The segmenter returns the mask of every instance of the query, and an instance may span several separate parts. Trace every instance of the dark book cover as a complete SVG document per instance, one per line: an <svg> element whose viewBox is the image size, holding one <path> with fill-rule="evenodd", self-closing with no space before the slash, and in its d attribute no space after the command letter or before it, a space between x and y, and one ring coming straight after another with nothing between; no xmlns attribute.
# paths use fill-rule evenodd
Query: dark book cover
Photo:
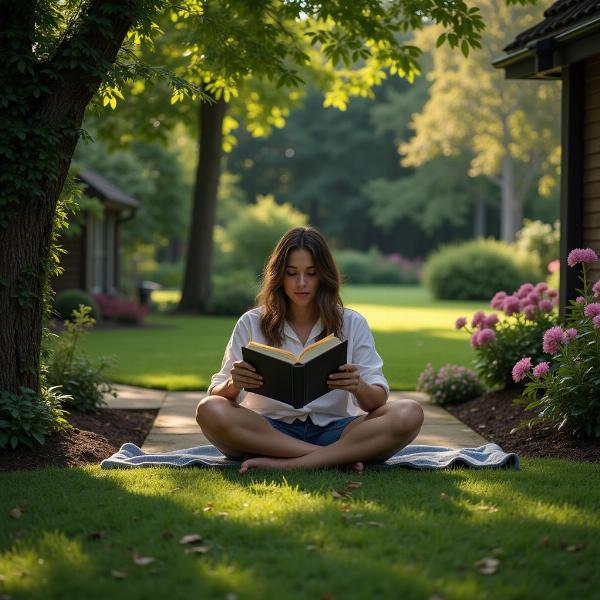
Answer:
<svg viewBox="0 0 600 600"><path fill-rule="evenodd" d="M259 374L263 377L263 383L261 387L248 390L250 392L260 394L291 405L295 408L300 408L332 390L327 384L328 375L337 371L341 365L347 363L347 340L339 344L304 364L293 364L261 353L246 347L242 347L242 353L244 360L254 366Z"/></svg>

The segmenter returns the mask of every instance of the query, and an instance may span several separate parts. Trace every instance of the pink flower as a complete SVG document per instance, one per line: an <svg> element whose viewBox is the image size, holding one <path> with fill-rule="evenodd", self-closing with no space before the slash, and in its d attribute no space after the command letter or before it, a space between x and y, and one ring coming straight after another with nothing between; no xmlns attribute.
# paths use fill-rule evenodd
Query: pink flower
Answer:
<svg viewBox="0 0 600 600"><path fill-rule="evenodd" d="M592 263L598 260L598 257L595 251L590 248L581 249L577 248L570 252L568 256L567 261L568 266L572 267L580 263L585 263L587 264Z"/></svg>
<svg viewBox="0 0 600 600"><path fill-rule="evenodd" d="M565 331L566 336L569 341L577 336L578 331L574 328L570 328Z"/></svg>
<svg viewBox="0 0 600 600"><path fill-rule="evenodd" d="M527 372L531 369L532 365L532 359L529 357L525 357L520 360L513 366L512 373L513 381L517 382L521 381L525 376Z"/></svg>
<svg viewBox="0 0 600 600"><path fill-rule="evenodd" d="M493 342L496 338L496 332L492 329L488 328L484 328L479 332L478 339L478 346L482 346L486 345L491 342Z"/></svg>
<svg viewBox="0 0 600 600"><path fill-rule="evenodd" d="M580 304L585 304L585 297L581 296L579 296L576 298L576 302Z"/></svg>
<svg viewBox="0 0 600 600"><path fill-rule="evenodd" d="M466 317L460 317L456 320L455 324L455 328L457 329L461 329L466 325L467 321Z"/></svg>
<svg viewBox="0 0 600 600"><path fill-rule="evenodd" d="M551 312L553 309L553 304L551 301L544 299L545 300L541 300L539 304L539 308L544 312Z"/></svg>
<svg viewBox="0 0 600 600"><path fill-rule="evenodd" d="M491 307L497 310L502 310L503 308L503 302L507 295L505 291L500 291L495 294L490 303Z"/></svg>
<svg viewBox="0 0 600 600"><path fill-rule="evenodd" d="M557 259L548 263L547 268L547 269L549 273L553 273L559 270L560 266L560 261Z"/></svg>
<svg viewBox="0 0 600 600"><path fill-rule="evenodd" d="M485 328L491 329L495 327L499 321L498 315L494 314L490 314L492 315L487 316L484 321L483 326Z"/></svg>
<svg viewBox="0 0 600 600"><path fill-rule="evenodd" d="M482 311L478 311L473 315L472 322L472 327L478 327L483 324L483 323L485 319L485 313Z"/></svg>
<svg viewBox="0 0 600 600"><path fill-rule="evenodd" d="M508 317L515 313L518 313L520 309L519 298L513 295L506 297L503 302L502 310Z"/></svg>
<svg viewBox="0 0 600 600"><path fill-rule="evenodd" d="M554 354L558 352L561 344L568 341L565 333L561 327L556 326L549 329L544 333L543 340L543 351L548 354Z"/></svg>
<svg viewBox="0 0 600 600"><path fill-rule="evenodd" d="M536 284L535 289L538 293L542 293L549 289L547 283L543 282L540 282Z"/></svg>
<svg viewBox="0 0 600 600"><path fill-rule="evenodd" d="M525 283L521 285L517 291L517 296L520 298L524 298L531 292L535 290L534 286L530 283Z"/></svg>
<svg viewBox="0 0 600 600"><path fill-rule="evenodd" d="M546 293L550 298L556 298L558 295L558 290L550 288L550 289L547 290Z"/></svg>
<svg viewBox="0 0 600 600"><path fill-rule="evenodd" d="M586 305L584 309L584 312L585 316L590 317L594 317L598 315L600 315L600 303L591 303L587 305Z"/></svg>
<svg viewBox="0 0 600 600"><path fill-rule="evenodd" d="M535 291L531 291L527 296L527 301L531 304L535 304L536 306L539 302L541 298L539 293Z"/></svg>
<svg viewBox="0 0 600 600"><path fill-rule="evenodd" d="M528 305L530 304L523 306L523 312L527 320L531 320L531 321L535 320L535 316L536 308L534 305Z"/></svg>
<svg viewBox="0 0 600 600"><path fill-rule="evenodd" d="M480 333L481 332L477 331L472 334L472 335L470 339L471 346L475 349L479 347L479 335Z"/></svg>
<svg viewBox="0 0 600 600"><path fill-rule="evenodd" d="M599 279L592 287L592 291L594 296L600 296L600 281Z"/></svg>
<svg viewBox="0 0 600 600"><path fill-rule="evenodd" d="M592 321L595 328L600 329L600 315L596 315L593 319Z"/></svg>
<svg viewBox="0 0 600 600"><path fill-rule="evenodd" d="M533 375L535 378L539 378L545 375L549 372L549 364L546 362L540 362L533 370Z"/></svg>

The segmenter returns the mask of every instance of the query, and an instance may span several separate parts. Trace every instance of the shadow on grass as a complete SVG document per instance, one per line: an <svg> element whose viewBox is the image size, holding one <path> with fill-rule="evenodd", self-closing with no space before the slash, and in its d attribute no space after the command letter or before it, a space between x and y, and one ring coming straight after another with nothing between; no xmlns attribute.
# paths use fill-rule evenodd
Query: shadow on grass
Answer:
<svg viewBox="0 0 600 600"><path fill-rule="evenodd" d="M0 572L5 576L0 592L18 598L224 598L230 593L243 598L428 598L436 594L448 598L585 598L600 585L600 575L590 568L600 548L598 475L592 465L573 465L550 461L532 461L522 472L492 471L419 472L399 470L364 473L360 480L364 484L346 500L334 500L330 491L354 476L336 471L279 474L257 472L243 478L233 470L161 469L104 472L97 469L49 470L32 473L9 473L1 476ZM185 554L178 538L189 533L201 533L210 552L197 556ZM492 576L479 574L473 563L486 556L500 559L499 571ZM156 559L146 567L132 564L132 553ZM25 511L19 520L6 517L9 510L18 505ZM114 579L111 570L126 571L126 579ZM585 544L573 552L565 548Z"/></svg>

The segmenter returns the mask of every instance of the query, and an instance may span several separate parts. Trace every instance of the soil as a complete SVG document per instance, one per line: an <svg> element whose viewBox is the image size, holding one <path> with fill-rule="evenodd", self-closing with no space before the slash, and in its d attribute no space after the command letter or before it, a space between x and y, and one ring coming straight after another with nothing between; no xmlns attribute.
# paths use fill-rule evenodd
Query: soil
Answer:
<svg viewBox="0 0 600 600"><path fill-rule="evenodd" d="M47 467L73 467L91 464L98 464L118 450L124 442L132 442L141 447L152 426L158 410L131 410L103 409L96 413L85 413L73 410L65 417L74 427L64 432L54 433L47 438L45 444L30 448L18 446L16 450L10 449L0 450L0 471L23 470L30 470Z"/></svg>
<svg viewBox="0 0 600 600"><path fill-rule="evenodd" d="M510 389L494 392L490 392L472 400L456 405L443 407L449 412L489 441L498 444L505 452L514 452L523 457L558 458L579 461L600 462L600 439L573 437L568 431L559 431L550 425L538 423L531 428L525 427L511 434L513 428L535 416L534 411L525 411L523 406L513 403L513 399L521 397L519 389Z"/></svg>

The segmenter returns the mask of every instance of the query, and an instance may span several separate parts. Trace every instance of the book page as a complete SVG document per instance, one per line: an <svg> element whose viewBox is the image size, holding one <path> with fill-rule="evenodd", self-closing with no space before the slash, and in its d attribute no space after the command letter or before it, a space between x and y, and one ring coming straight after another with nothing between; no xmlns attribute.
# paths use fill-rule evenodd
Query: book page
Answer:
<svg viewBox="0 0 600 600"><path fill-rule="evenodd" d="M258 352L289 363L294 364L297 362L297 357L291 352L254 341L250 341L247 345L247 347Z"/></svg>
<svg viewBox="0 0 600 600"><path fill-rule="evenodd" d="M306 347L297 357L298 362L305 364L314 358L326 352L330 349L340 344L341 340L332 334Z"/></svg>

